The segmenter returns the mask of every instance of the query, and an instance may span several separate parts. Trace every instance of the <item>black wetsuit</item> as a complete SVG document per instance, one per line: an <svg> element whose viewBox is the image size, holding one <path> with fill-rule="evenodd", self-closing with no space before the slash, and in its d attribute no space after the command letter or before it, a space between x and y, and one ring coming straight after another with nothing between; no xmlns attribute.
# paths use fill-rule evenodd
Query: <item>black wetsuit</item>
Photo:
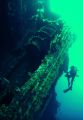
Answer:
<svg viewBox="0 0 83 120"><path fill-rule="evenodd" d="M73 82L77 74L77 68L74 66L72 66L69 72L66 73L68 74L64 75L67 77L68 81L68 87L71 87L72 89Z"/></svg>

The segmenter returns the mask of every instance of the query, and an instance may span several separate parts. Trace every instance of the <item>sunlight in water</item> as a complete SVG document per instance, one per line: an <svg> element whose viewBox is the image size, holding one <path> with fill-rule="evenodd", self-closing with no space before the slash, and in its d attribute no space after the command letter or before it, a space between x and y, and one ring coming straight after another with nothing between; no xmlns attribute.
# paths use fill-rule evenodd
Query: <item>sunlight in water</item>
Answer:
<svg viewBox="0 0 83 120"><path fill-rule="evenodd" d="M68 25L68 26L72 28L73 32L75 33L77 37L76 41L69 50L69 55L70 61L69 66L74 65L76 65L79 70L78 73L79 77L76 78L74 82L73 89L73 90L68 92L64 94L63 91L63 90L67 88L67 80L64 76L64 73L62 76L59 80L55 89L56 89L57 95L57 99L61 104L60 108L58 109L57 120L72 120L74 119L79 120L83 120L83 52L82 54L83 50L83 0L49 0L49 4L51 12L55 13L56 14L58 13L62 18Z"/></svg>

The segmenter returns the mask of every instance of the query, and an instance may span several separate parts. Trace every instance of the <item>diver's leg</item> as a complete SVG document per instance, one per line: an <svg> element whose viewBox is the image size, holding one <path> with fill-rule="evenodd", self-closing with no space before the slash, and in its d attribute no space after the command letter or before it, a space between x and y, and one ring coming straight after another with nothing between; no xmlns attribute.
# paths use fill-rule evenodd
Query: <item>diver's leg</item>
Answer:
<svg viewBox="0 0 83 120"><path fill-rule="evenodd" d="M70 87L70 77L68 77L68 87Z"/></svg>
<svg viewBox="0 0 83 120"><path fill-rule="evenodd" d="M72 77L71 82L71 89L72 91L73 82L75 77Z"/></svg>

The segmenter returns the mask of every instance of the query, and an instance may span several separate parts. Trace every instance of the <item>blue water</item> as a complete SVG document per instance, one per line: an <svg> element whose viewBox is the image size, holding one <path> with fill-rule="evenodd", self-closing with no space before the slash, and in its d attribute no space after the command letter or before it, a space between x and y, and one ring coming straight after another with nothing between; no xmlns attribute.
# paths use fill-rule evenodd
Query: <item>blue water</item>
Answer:
<svg viewBox="0 0 83 120"><path fill-rule="evenodd" d="M66 93L63 92L63 90L67 88L67 78L66 80L64 73L58 81L57 85L55 89L55 90L57 93L57 100L60 102L61 106L59 107L57 115L56 114L57 120L83 120L83 56L82 51L83 47L82 46L82 42L78 42L78 39L75 44L70 48L69 52L70 62L69 66L74 65L76 65L78 68L78 73L79 77L76 77L73 85L73 89L71 92L71 90Z"/></svg>

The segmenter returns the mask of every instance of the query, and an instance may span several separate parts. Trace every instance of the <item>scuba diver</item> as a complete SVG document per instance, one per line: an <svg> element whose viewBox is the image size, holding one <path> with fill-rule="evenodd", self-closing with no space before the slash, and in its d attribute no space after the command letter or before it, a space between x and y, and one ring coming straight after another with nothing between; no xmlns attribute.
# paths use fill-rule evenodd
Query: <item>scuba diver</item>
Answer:
<svg viewBox="0 0 83 120"><path fill-rule="evenodd" d="M72 66L70 67L70 71L65 74L65 77L67 77L68 83L68 89L67 89L63 92L67 92L68 90L72 90L72 88L75 77L78 77L77 72L78 71L77 68L78 67Z"/></svg>

